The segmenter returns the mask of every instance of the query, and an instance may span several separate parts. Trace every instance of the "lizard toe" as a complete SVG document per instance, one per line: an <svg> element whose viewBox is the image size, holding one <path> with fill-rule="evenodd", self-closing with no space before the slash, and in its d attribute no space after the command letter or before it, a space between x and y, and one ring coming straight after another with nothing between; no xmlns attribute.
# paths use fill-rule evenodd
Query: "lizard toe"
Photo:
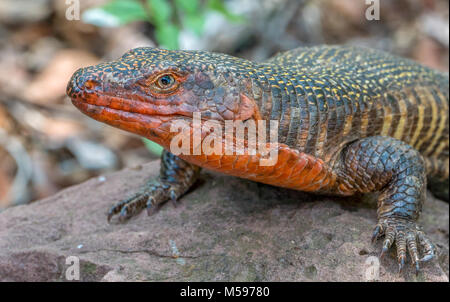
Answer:
<svg viewBox="0 0 450 302"><path fill-rule="evenodd" d="M146 209L148 215L154 214L159 207L161 205L167 201L175 199L175 203L181 194L177 195L176 193L176 185L162 182L153 182L146 185L143 190L129 198L121 201L115 205L108 211L107 218L109 223L113 217L118 214L118 218L119 222L125 222L130 218L138 214L143 210Z"/></svg>
<svg viewBox="0 0 450 302"><path fill-rule="evenodd" d="M391 247L395 244L399 273L402 273L405 267L407 253L409 254L412 264L415 268L416 276L420 271L420 263L428 261L434 258L436 253L435 247L429 238L424 233L418 225L413 221L397 218L384 218L379 221L375 229L378 233L375 238L384 237L380 259L384 256ZM423 257L420 259L420 251L423 251Z"/></svg>

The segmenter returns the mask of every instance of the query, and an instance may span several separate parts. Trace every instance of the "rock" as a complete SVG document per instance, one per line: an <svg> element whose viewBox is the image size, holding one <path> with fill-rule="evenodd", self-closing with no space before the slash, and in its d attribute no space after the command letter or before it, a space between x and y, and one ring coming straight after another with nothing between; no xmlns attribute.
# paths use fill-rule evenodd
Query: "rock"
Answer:
<svg viewBox="0 0 450 302"><path fill-rule="evenodd" d="M150 218L144 213L123 224L107 224L105 214L109 207L132 193L145 183L148 176L156 176L159 170L159 161L154 161L140 168L125 170L94 179L62 191L52 197L23 206L12 207L0 213L0 281L64 281L74 262L68 260L69 255L79 258L80 278L84 281L278 281L366 281L371 271L376 273L377 256L381 248L381 241L372 246L369 239L375 222L375 205L372 198L331 198L282 189L205 171L196 187L183 197L178 205L166 204ZM430 196L425 204L421 221L425 230L439 247L439 258L425 265L417 278L409 264L404 275L398 275L394 251L381 260L379 281L448 281L449 205Z"/></svg>

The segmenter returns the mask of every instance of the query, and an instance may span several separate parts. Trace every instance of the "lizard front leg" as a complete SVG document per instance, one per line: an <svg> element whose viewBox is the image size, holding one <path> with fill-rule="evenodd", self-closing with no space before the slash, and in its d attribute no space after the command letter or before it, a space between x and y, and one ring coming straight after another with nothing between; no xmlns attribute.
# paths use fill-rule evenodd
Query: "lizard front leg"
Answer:
<svg viewBox="0 0 450 302"><path fill-rule="evenodd" d="M336 172L339 180L338 190L342 192L380 192L377 211L378 223L375 228L372 239L374 241L384 235L384 241L381 256L395 243L400 272L403 268L405 263L407 249L416 268L416 274L419 270L419 263L432 259L435 255L435 248L416 222L421 211L426 192L426 173L424 160L420 153L404 142L388 137L377 136L361 139L351 144L342 151L341 157L337 162ZM424 254L422 258L419 257L419 245Z"/></svg>
<svg viewBox="0 0 450 302"><path fill-rule="evenodd" d="M169 200L175 201L181 196L194 184L198 177L200 171L200 167L191 164L174 155L164 149L161 158L160 174L158 179L149 181L138 193L129 198L118 203L109 210L107 218L109 222L114 215L119 214L119 221L123 222L127 219L135 215L146 208L148 213L157 206Z"/></svg>

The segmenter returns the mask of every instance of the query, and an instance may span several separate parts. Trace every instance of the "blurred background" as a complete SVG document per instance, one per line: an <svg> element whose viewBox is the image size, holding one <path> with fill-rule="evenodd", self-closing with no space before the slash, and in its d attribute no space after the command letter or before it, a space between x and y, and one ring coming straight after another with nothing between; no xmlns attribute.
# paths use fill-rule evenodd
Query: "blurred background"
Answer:
<svg viewBox="0 0 450 302"><path fill-rule="evenodd" d="M65 187L79 183L89 178L129 166L133 167L159 157L160 147L140 138L87 118L76 110L65 95L65 87L72 73L78 68L117 58L129 49L140 46L156 46L171 49L198 49L222 52L254 60L264 60L277 52L301 46L320 44L351 44L381 49L416 60L428 66L449 72L449 0L410 0L380 1L379 20L366 20L366 10L378 0L353 0L77 0L0 0L0 211L9 206L26 203L51 195Z"/></svg>

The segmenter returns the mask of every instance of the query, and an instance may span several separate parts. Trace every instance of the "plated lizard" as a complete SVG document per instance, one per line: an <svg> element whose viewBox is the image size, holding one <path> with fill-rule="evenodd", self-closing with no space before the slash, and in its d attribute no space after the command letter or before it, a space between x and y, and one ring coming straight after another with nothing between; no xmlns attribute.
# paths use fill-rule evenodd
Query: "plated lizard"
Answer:
<svg viewBox="0 0 450 302"><path fill-rule="evenodd" d="M164 147L159 179L150 183L140 192L112 207L107 220L117 214L120 220L125 220L145 208L149 210L166 201L179 199L196 181L201 167L267 184L305 191L346 196L358 193L379 192L377 213L378 222L374 229L372 241L384 236L382 255L395 244L400 271L405 266L407 251L418 272L422 263L435 257L436 249L417 223L426 193L427 177L430 184L449 182L449 85L448 74L430 69L410 60L372 49L342 46L318 46L309 48L299 48L279 54L264 62L255 62L223 54L201 51L172 51L155 48L138 48L131 50L115 61L80 69L72 77L67 88L67 93L76 107L84 113L97 120L150 139ZM170 125L175 121L185 121L188 133L193 133L193 112L200 112L203 121L217 121L223 128L226 121L273 120L278 121L278 142L270 147L278 150L278 158L274 166L262 167L259 160L264 156L260 153L239 155L215 154L183 154L176 156L170 152L170 143L176 133L170 131ZM448 190L434 192L448 201ZM205 139L206 130L201 130L201 140ZM226 140L226 132L219 138Z"/></svg>

